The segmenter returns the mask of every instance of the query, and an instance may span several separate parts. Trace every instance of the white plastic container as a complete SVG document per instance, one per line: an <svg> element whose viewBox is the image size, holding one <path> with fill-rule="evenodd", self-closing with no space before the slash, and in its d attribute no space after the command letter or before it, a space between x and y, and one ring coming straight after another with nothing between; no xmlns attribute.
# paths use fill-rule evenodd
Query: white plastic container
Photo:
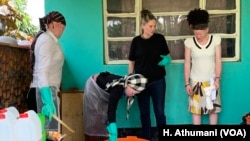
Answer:
<svg viewBox="0 0 250 141"><path fill-rule="evenodd" d="M13 116L6 118L8 117L4 114L0 114L0 140L3 141L15 141L14 138L14 133L13 135L15 120L17 120L11 117Z"/></svg>
<svg viewBox="0 0 250 141"><path fill-rule="evenodd" d="M35 138L39 141L42 140L42 125L38 115L34 110L29 110L26 112L24 112L28 114L29 118L31 118L31 121L32 119L35 123L37 133L37 137Z"/></svg>
<svg viewBox="0 0 250 141"><path fill-rule="evenodd" d="M11 106L6 108L0 109L0 113L3 114L5 114L7 117L8 119L8 115L9 117L11 113L11 116L15 117L16 120L19 116L19 111L15 108L17 107Z"/></svg>
<svg viewBox="0 0 250 141"><path fill-rule="evenodd" d="M27 112L19 114L19 117L15 125L14 132L15 137L15 141L41 141L41 139L42 138L38 139L39 135L41 137L41 130L37 129L39 128L39 124L37 124L33 118L32 112Z"/></svg>

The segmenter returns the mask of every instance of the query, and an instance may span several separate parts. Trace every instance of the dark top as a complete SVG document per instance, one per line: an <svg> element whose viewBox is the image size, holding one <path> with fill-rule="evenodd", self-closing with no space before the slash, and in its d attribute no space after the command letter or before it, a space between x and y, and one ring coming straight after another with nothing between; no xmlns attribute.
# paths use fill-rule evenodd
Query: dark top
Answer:
<svg viewBox="0 0 250 141"><path fill-rule="evenodd" d="M108 107L108 111L107 115L108 117L108 121L109 123L116 122L116 112L118 104L119 101L124 92L124 87L121 85L117 85L106 90L106 84L118 79L122 78L122 76L117 75L109 73L110 72L103 72L99 74L96 80L97 85L101 88L106 91L110 94L109 98Z"/></svg>
<svg viewBox="0 0 250 141"><path fill-rule="evenodd" d="M106 71L107 72L101 72L98 76L96 80L97 85L104 90L108 92L108 90L106 90L106 84L109 83L114 82L112 81L117 80L123 77L118 75L112 74L111 73Z"/></svg>
<svg viewBox="0 0 250 141"><path fill-rule="evenodd" d="M130 49L129 57L128 59L132 61L135 61L134 72L135 73L139 73L143 75L147 78L148 78L148 83L150 83L154 81L156 81L162 78L166 75L165 67L163 66L158 66L158 63L163 59L159 56L162 55L166 55L170 53L167 43L163 35L155 33L148 39L144 39L140 36L137 36L133 38Z"/></svg>

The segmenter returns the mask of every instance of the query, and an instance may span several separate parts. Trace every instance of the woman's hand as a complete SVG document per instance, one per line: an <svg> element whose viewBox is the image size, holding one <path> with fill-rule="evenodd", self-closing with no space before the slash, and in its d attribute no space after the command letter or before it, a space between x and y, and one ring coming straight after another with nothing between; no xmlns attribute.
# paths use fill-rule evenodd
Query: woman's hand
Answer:
<svg viewBox="0 0 250 141"><path fill-rule="evenodd" d="M136 95L134 94L138 94L140 92L135 90L129 85L127 85L126 89L125 87L125 92L126 96L130 97Z"/></svg>
<svg viewBox="0 0 250 141"><path fill-rule="evenodd" d="M214 83L216 90L220 88L220 79L218 78L216 78Z"/></svg>
<svg viewBox="0 0 250 141"><path fill-rule="evenodd" d="M193 96L193 93L192 88L190 84L186 84L185 87L186 91L189 96Z"/></svg>

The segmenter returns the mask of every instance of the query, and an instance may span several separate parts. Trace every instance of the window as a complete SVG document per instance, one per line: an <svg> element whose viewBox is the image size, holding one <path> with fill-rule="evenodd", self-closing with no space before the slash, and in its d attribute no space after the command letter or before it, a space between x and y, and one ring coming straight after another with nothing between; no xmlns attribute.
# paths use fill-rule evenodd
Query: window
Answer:
<svg viewBox="0 0 250 141"><path fill-rule="evenodd" d="M212 34L219 34L222 39L222 57L223 61L240 61L240 47L239 43L240 35L239 24L240 20L240 0L185 0L185 2L182 0L104 0L103 3L104 28L105 54L105 64L126 64L132 39L141 33L140 20L140 11L143 9L148 9L155 15L158 21L156 32L163 34L167 41L174 63L183 62L184 56L184 40L188 37L193 36L193 32L190 29L187 22L186 17L189 11L195 8L200 8L205 9L210 13L209 32Z"/></svg>

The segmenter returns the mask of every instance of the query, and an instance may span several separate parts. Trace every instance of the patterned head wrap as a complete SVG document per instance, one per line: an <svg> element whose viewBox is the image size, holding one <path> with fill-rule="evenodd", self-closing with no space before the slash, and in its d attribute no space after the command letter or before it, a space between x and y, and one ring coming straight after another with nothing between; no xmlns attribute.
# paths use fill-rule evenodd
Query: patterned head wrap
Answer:
<svg viewBox="0 0 250 141"><path fill-rule="evenodd" d="M129 85L131 87L135 90L140 92L144 90L146 86L147 80L143 75L139 74L129 74L131 75L127 75L125 78L125 85Z"/></svg>
<svg viewBox="0 0 250 141"><path fill-rule="evenodd" d="M131 85L129 86L131 87L135 90L140 92L144 90L146 86L147 80L148 79L143 76L144 75L138 74L131 74L127 75L117 80L110 83L107 83L106 86L106 90L117 85L123 85L124 87L124 89L127 85Z"/></svg>
<svg viewBox="0 0 250 141"><path fill-rule="evenodd" d="M146 88L147 78L146 79L143 75L139 74L129 74L122 78L117 80L118 81L114 81L111 83L106 84L106 90L117 85L123 85L124 87L124 88L128 85L134 89L135 90L140 92L144 90ZM132 97L127 97L127 113L126 117L128 120L129 116L129 110L132 105L134 101L134 96L130 96Z"/></svg>
<svg viewBox="0 0 250 141"><path fill-rule="evenodd" d="M46 26L52 22L54 21L55 22L59 22L66 26L66 21L64 17L60 12L56 11L52 11L50 12L45 16L44 17L39 19L40 24L40 28L42 31L46 31Z"/></svg>

